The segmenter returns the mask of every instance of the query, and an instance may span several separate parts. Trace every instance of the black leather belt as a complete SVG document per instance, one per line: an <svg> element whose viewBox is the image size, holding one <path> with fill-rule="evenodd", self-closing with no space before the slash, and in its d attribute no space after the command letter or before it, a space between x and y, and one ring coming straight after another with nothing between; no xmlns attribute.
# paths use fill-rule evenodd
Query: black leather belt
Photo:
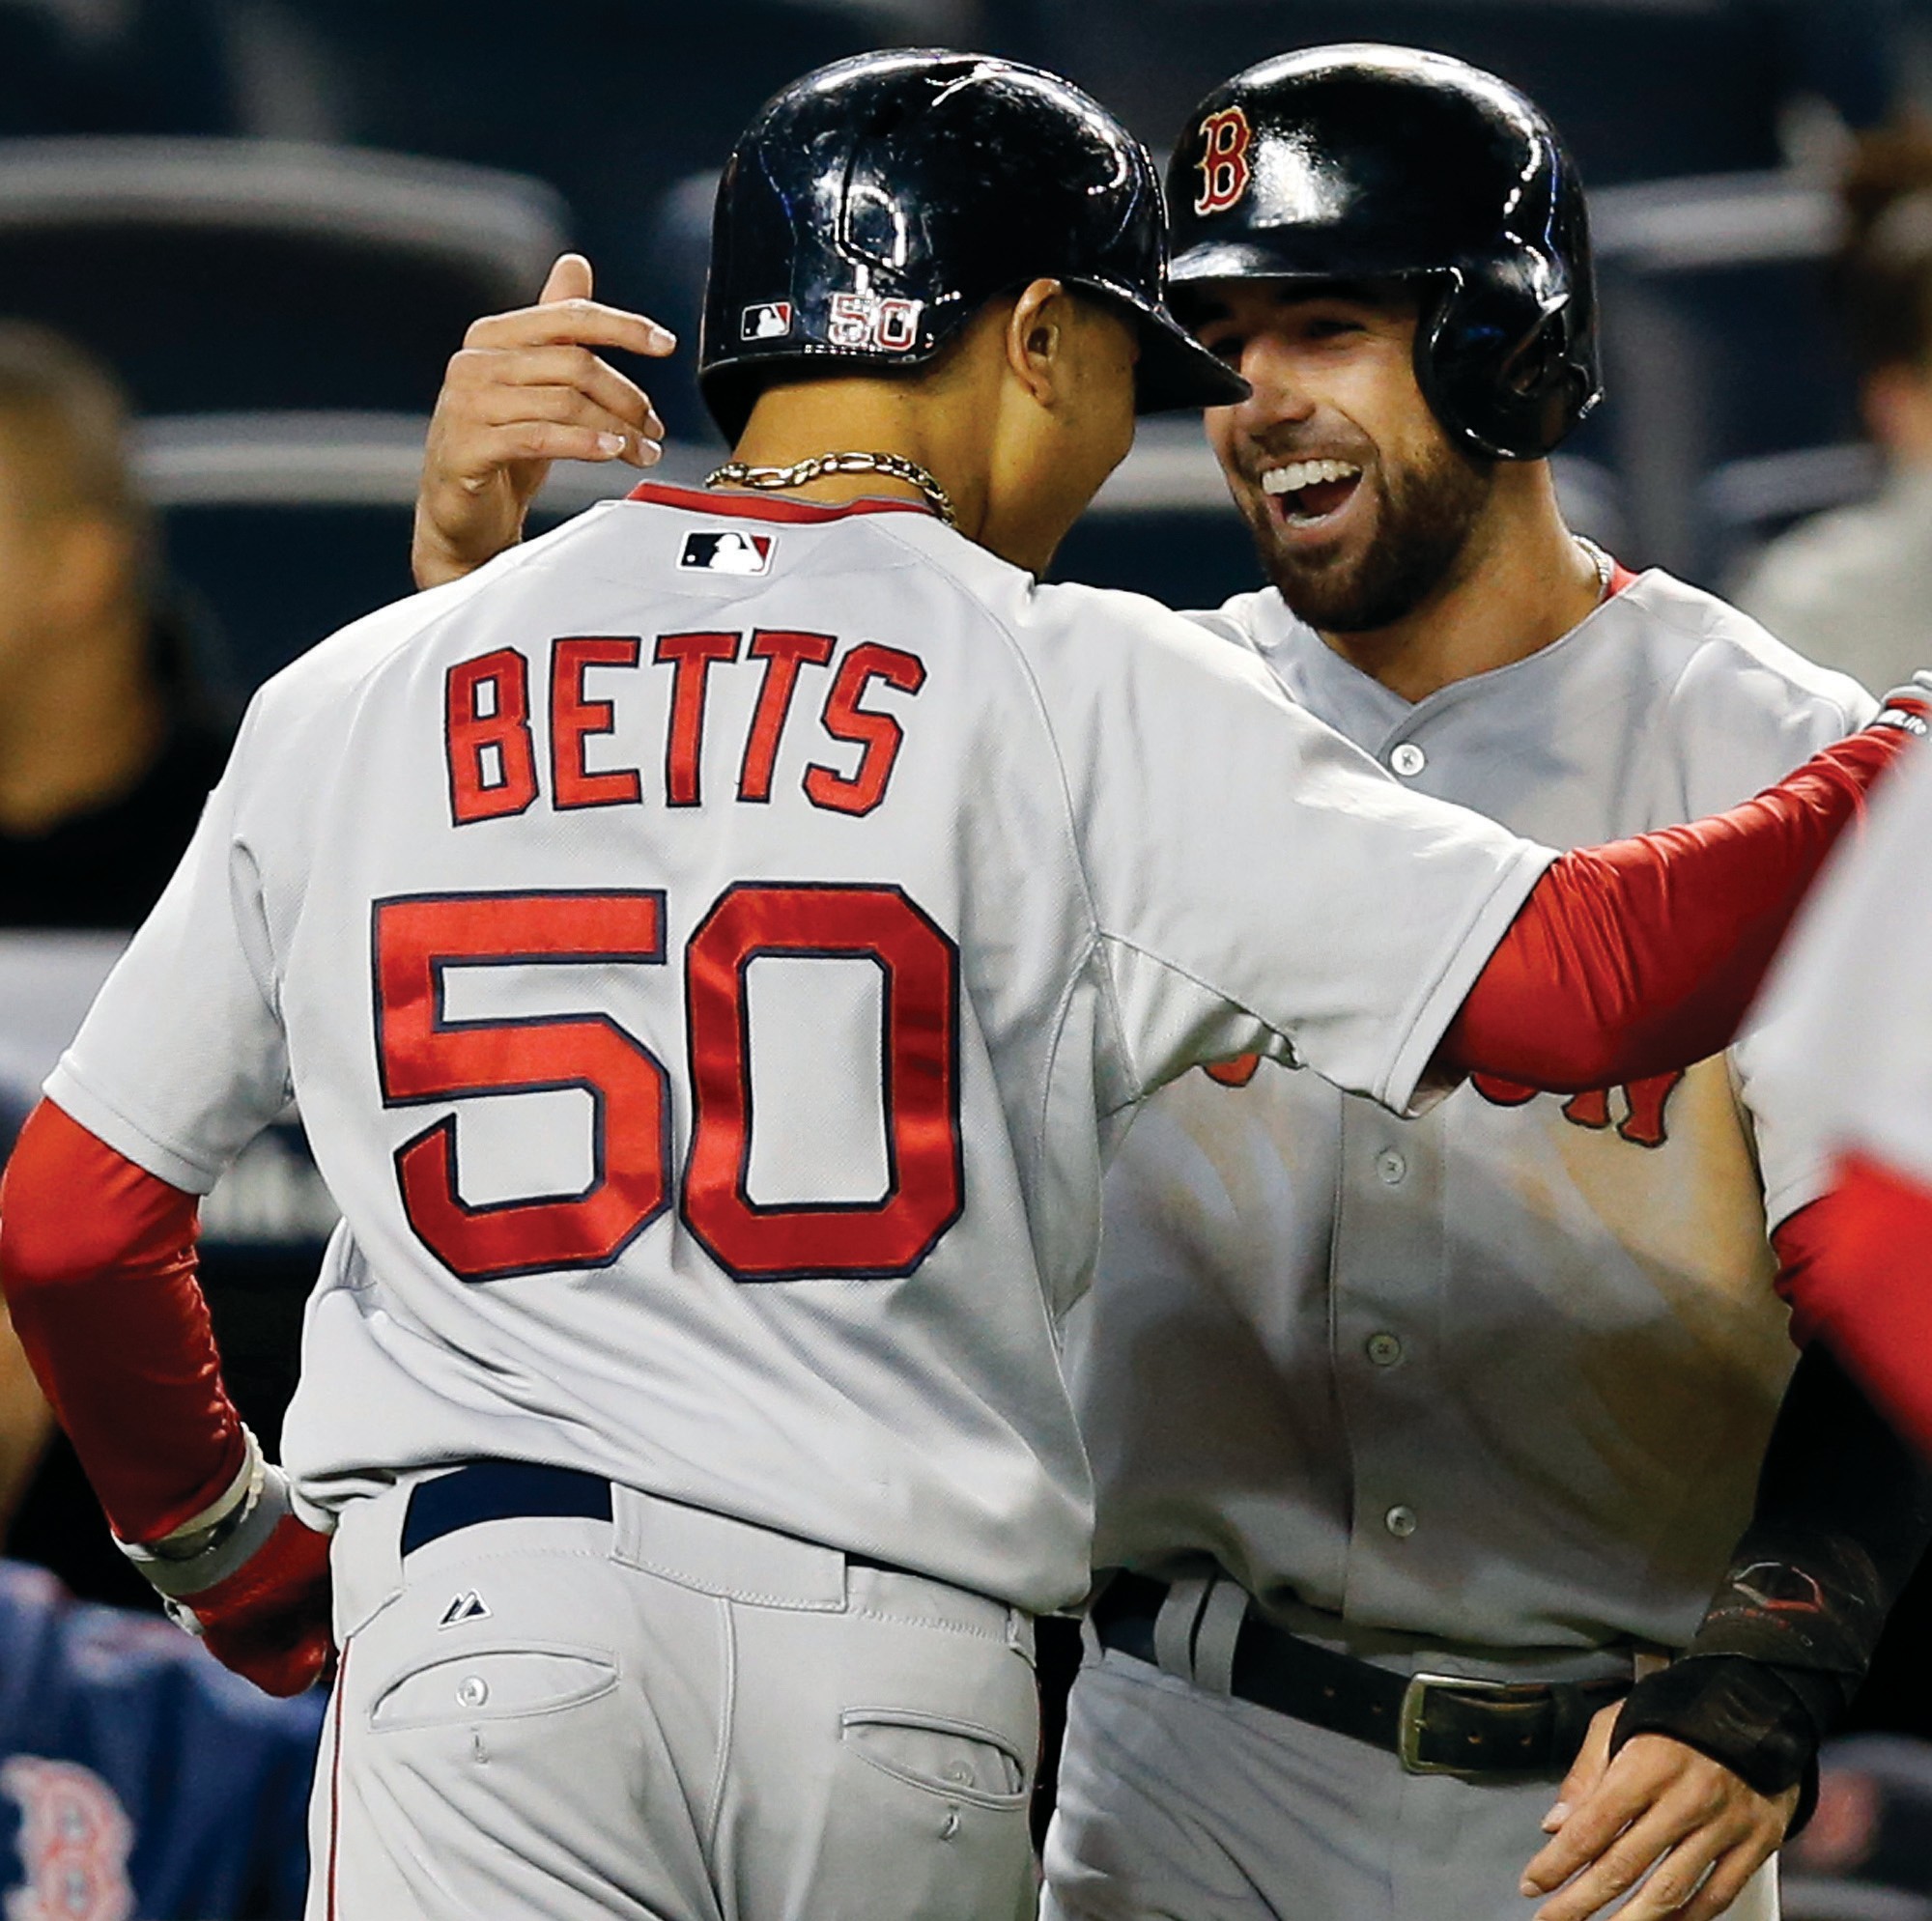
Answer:
<svg viewBox="0 0 1932 1921"><path fill-rule="evenodd" d="M1560 1776L1576 1758L1594 1713L1630 1692L1631 1681L1618 1679L1585 1682L1511 1682L1423 1673L1407 1677L1303 1640L1262 1619L1250 1605L1240 1624L1233 1657L1231 1692L1238 1698L1395 1753L1407 1772L1468 1775L1502 1773ZM1169 1594L1168 1584L1132 1573L1114 1577L1092 1609L1093 1625L1102 1645L1153 1665L1155 1622Z"/></svg>

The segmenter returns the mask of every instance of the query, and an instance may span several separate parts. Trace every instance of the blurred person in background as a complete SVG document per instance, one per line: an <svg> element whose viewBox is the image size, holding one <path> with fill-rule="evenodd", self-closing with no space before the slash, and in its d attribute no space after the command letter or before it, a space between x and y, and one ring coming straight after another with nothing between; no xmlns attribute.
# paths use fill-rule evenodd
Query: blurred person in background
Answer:
<svg viewBox="0 0 1932 1921"><path fill-rule="evenodd" d="M145 916L184 850L227 753L227 732L195 707L185 641L163 624L153 602L153 527L128 461L126 402L112 377L79 349L38 326L0 323L0 927L130 929Z"/></svg>
<svg viewBox="0 0 1932 1921"><path fill-rule="evenodd" d="M1758 557L1738 590L1738 604L1793 647L1816 662L1850 673L1867 686L1888 686L1897 664L1922 659L1932 639L1932 130L1916 128L1873 137L1862 143L1843 185L1849 232L1839 264L1838 288L1844 323L1859 372L1861 408L1867 433L1883 460L1886 476L1876 497L1809 519L1773 542Z"/></svg>
<svg viewBox="0 0 1932 1921"><path fill-rule="evenodd" d="M143 918L176 865L227 755L227 733L196 695L186 642L156 607L155 532L128 460L127 404L114 376L73 344L39 326L0 321L0 930L129 930ZM0 1484L18 1507L17 1550L53 1568L71 1588L93 1597L151 1606L148 1589L113 1550L103 1518L18 1361L8 1328L0 1354ZM1 1160L21 1116L0 1115Z"/></svg>

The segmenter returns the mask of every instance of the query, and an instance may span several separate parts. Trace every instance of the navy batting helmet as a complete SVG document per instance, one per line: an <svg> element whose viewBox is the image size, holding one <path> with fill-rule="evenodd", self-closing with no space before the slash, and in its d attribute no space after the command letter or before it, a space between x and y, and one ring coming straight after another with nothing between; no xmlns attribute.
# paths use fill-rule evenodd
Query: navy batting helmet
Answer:
<svg viewBox="0 0 1932 1921"><path fill-rule="evenodd" d="M1136 395L1140 411L1220 404L1245 396L1246 385L1175 323L1163 304L1164 233L1158 179L1149 155L1103 108L1066 82L1035 69L979 55L895 49L836 63L788 87L760 111L734 148L719 186L699 352L699 387L720 429L735 440L767 372L844 366L908 368L927 363L991 297L1050 277L1117 304L1141 335Z"/></svg>
<svg viewBox="0 0 1932 1921"><path fill-rule="evenodd" d="M1254 66L1208 96L1189 122L1169 170L1173 297L1185 312L1185 287L1207 280L1258 278L1317 282L1396 278L1415 282L1421 302L1415 348L1416 378L1437 419L1477 452L1512 460L1544 458L1601 399L1594 286L1583 195L1575 166L1552 127L1531 101L1497 77L1443 55L1394 46L1350 44L1305 49Z"/></svg>

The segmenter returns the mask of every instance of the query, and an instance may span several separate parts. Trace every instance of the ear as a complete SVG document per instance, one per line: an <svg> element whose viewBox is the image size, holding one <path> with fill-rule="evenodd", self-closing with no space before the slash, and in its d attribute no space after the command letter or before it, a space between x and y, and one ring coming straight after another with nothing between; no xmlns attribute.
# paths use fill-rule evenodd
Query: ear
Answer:
<svg viewBox="0 0 1932 1921"><path fill-rule="evenodd" d="M1064 382L1068 331L1072 320L1071 299L1061 281L1039 278L1030 283L1016 298L1006 328L1006 348L1009 369L1036 402L1044 407L1054 406Z"/></svg>

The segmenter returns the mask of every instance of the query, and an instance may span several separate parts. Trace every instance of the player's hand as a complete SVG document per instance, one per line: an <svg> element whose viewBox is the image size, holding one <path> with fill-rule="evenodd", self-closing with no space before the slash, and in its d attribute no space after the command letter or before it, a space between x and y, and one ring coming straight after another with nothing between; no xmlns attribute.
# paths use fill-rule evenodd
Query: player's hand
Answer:
<svg viewBox="0 0 1932 1921"><path fill-rule="evenodd" d="M283 1516L269 1539L245 1564L216 1587L177 1600L171 1610L180 1619L188 1612L210 1653L270 1695L287 1696L301 1693L320 1678L332 1654L328 1539L290 1513Z"/></svg>
<svg viewBox="0 0 1932 1921"><path fill-rule="evenodd" d="M1613 1705L1594 1716L1588 1737L1544 1824L1555 1837L1529 1863L1520 1888L1524 1897L1550 1896L1536 1911L1537 1921L1586 1921L1640 1882L1637 1893L1618 1912L1618 1921L1708 1921L1724 1912L1782 1839L1800 1796L1796 1786L1774 1797L1763 1796L1721 1764L1659 1734L1634 1736L1610 1761L1607 1751L1619 1709Z"/></svg>
<svg viewBox="0 0 1932 1921"><path fill-rule="evenodd" d="M646 394L594 351L611 348L661 358L677 345L672 333L641 315L595 302L590 264L581 255L565 253L554 265L535 305L474 322L450 363L430 424L415 514L412 559L416 585L425 588L461 578L521 539L526 510L554 460L624 461L642 468L661 458L664 428Z"/></svg>

